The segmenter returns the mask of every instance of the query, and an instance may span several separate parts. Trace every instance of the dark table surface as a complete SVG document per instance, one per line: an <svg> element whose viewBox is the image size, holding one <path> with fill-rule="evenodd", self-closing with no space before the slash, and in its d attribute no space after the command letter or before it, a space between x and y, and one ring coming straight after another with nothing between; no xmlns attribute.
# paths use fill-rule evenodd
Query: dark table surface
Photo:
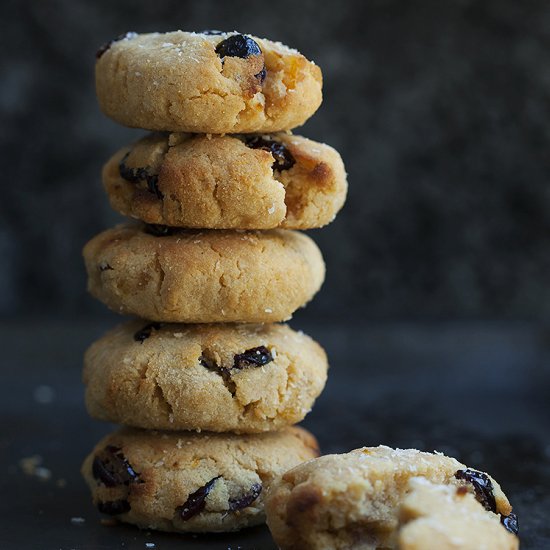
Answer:
<svg viewBox="0 0 550 550"><path fill-rule="evenodd" d="M312 324L297 321L292 326L301 327L324 344L331 361L328 385L304 424L317 436L325 453L346 451L359 446L384 444L445 452L478 469L489 471L502 484L519 516L522 549L550 549L550 529L547 516L550 505L550 328L530 323L510 322L373 323L346 328L348 321ZM223 536L181 536L136 530L130 526L103 526L78 471L81 462L93 445L111 427L87 418L80 379L81 356L86 346L110 326L109 321L84 323L67 321L11 322L1 326L2 362L0 456L0 549L143 549L153 542L156 549L275 549L266 527ZM24 473L20 460L37 455L42 459L38 475Z"/></svg>

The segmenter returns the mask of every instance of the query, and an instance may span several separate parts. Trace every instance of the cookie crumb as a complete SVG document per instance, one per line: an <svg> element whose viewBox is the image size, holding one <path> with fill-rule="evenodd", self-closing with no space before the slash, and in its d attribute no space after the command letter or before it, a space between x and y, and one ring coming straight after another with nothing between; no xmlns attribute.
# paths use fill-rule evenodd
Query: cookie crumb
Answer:
<svg viewBox="0 0 550 550"><path fill-rule="evenodd" d="M52 476L52 471L47 468L40 466L35 469L34 475L40 479L43 480L49 480Z"/></svg>
<svg viewBox="0 0 550 550"><path fill-rule="evenodd" d="M71 519L70 520L73 525L81 525L85 523L85 518L81 517L71 517Z"/></svg>
<svg viewBox="0 0 550 550"><path fill-rule="evenodd" d="M33 394L34 399L37 403L44 404L49 404L53 402L55 398L55 393L52 387L45 385L40 385L35 388Z"/></svg>
<svg viewBox="0 0 550 550"><path fill-rule="evenodd" d="M47 468L41 465L43 460L40 455L33 455L33 456L24 458L19 461L19 464L21 468L26 475L33 476L45 481L50 479L52 476L52 472Z"/></svg>

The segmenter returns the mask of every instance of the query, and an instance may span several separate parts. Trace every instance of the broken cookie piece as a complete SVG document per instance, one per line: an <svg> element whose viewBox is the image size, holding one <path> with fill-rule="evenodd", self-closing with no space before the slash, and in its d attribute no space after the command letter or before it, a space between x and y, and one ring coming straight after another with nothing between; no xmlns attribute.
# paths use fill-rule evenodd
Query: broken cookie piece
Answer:
<svg viewBox="0 0 550 550"><path fill-rule="evenodd" d="M464 486L434 484L425 478L417 477L410 480L408 486L408 493L405 497L399 511L400 522L397 533L397 549L402 550L514 550L519 549L519 538L504 527L498 514L485 508L476 496Z"/></svg>
<svg viewBox="0 0 550 550"><path fill-rule="evenodd" d="M468 481L456 477L456 472L465 470L465 466L453 458L437 453L429 453L411 449L403 450L380 446L361 448L346 454L324 456L301 465L286 473L273 484L266 498L267 523L277 544L284 550L319 550L329 548L333 550L399 548L399 529L407 517L402 508L412 490L410 484L411 479L420 477L429 482L451 488L455 492L471 495L480 513L492 514L489 524L502 530L504 540L510 540L508 535L512 536L500 522L500 516L508 517L513 509L496 481L484 474L491 483L496 512L485 511L482 504L475 500L476 494L474 486ZM406 546L406 550L412 550L415 546Z"/></svg>

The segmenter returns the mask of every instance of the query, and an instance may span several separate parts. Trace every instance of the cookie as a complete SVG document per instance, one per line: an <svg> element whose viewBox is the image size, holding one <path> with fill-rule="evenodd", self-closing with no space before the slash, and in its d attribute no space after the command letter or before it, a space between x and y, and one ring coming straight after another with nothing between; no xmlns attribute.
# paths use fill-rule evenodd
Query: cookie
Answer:
<svg viewBox="0 0 550 550"><path fill-rule="evenodd" d="M94 343L85 353L83 379L86 386L86 400L88 411L92 417L120 424L151 429L250 433L276 430L301 421L310 410L326 381L328 364L323 348L305 334L291 330L288 326L275 324L253 325L235 325L227 324L207 325L150 324L137 320L119 326Z"/></svg>
<svg viewBox="0 0 550 550"><path fill-rule="evenodd" d="M424 478L412 478L409 482L408 492L400 508L400 524L397 537L397 549L402 550L517 550L519 546L519 538L504 528L498 516L494 513L486 510L476 498L463 487L433 484Z"/></svg>
<svg viewBox="0 0 550 550"><path fill-rule="evenodd" d="M301 125L316 111L322 100L322 76L319 68L297 51L289 48L280 43L232 32L176 32L143 34L129 33L119 37L99 50L96 62L96 90L101 110L114 120L127 126L154 130L201 133L261 133L288 130Z"/></svg>
<svg viewBox="0 0 550 550"><path fill-rule="evenodd" d="M331 147L305 138L284 133L258 136L250 135L214 136L186 134L168 134L156 133L146 137L129 147L123 148L110 159L103 169L103 182L113 208L123 214L149 223L179 227L223 229L266 229L279 227L291 229L309 229L323 226L331 222L344 203L347 190L346 174L340 155Z"/></svg>
<svg viewBox="0 0 550 550"><path fill-rule="evenodd" d="M325 269L320 251L310 238L300 233L287 230L249 231L198 230L177 230L159 226L123 225L102 232L85 245L83 253L88 274L88 288L92 295L116 311L155 321L193 323L230 322L274 322L288 319L296 309L306 304L318 290L323 282Z"/></svg>
<svg viewBox="0 0 550 550"><path fill-rule="evenodd" d="M434 483L446 485L473 494L492 515L506 523L510 521L512 507L498 484L486 474L469 469L456 460L438 453L434 454L412 450L391 449L381 446L361 448L346 454L325 456L301 465L286 473L274 483L266 499L267 523L277 544L283 550L295 550L367 548L395 548L400 508L409 490L409 480L414 477L422 477Z"/></svg>
<svg viewBox="0 0 550 550"><path fill-rule="evenodd" d="M190 432L159 432L124 428L105 437L85 460L82 467L82 473L91 490L94 503L101 512L142 528L184 532L203 532L232 531L264 522L264 496L274 477L297 465L318 455L317 443L314 437L303 429L292 427L279 432L251 435L219 434L198 434Z"/></svg>

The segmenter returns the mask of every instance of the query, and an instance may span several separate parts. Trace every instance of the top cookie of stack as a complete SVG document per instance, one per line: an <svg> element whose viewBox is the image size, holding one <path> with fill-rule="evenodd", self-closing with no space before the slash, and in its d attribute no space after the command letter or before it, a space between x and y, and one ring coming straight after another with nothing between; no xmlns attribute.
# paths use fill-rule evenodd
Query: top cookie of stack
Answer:
<svg viewBox="0 0 550 550"><path fill-rule="evenodd" d="M122 214L153 224L202 229L308 229L324 226L333 219L344 203L347 190L346 174L341 157L333 148L287 132L311 116L321 103L321 69L298 52L278 43L236 33L194 33L177 31L164 34L155 33L140 35L129 33L105 45L97 54L96 73L97 93L102 110L116 121L134 127L166 132L151 134L117 152L104 167L103 181L112 206Z"/></svg>
<svg viewBox="0 0 550 550"><path fill-rule="evenodd" d="M303 124L318 108L322 99L322 78L320 69L298 52L279 43L240 34L211 31L200 33L177 31L174 32L142 34L128 33L109 43L98 51L96 67L96 84L99 103L105 114L121 124L152 130L203 133L263 133L289 130Z"/></svg>

